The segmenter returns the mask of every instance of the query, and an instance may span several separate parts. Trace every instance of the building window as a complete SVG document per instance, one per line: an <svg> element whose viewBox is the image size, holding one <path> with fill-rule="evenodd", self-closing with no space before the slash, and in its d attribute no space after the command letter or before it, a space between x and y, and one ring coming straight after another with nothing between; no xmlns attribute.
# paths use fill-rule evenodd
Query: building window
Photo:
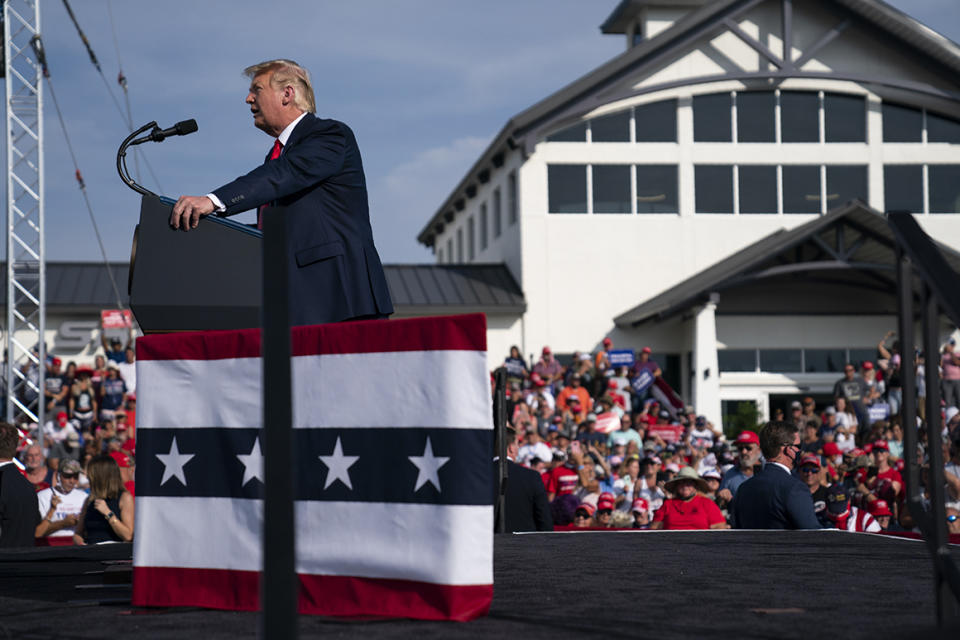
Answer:
<svg viewBox="0 0 960 640"><path fill-rule="evenodd" d="M694 96L693 101L694 129L694 142L732 142L731 117L731 94L725 93L708 95Z"/></svg>
<svg viewBox="0 0 960 640"><path fill-rule="evenodd" d="M960 165L932 165L928 166L930 213L955 213L960 212Z"/></svg>
<svg viewBox="0 0 960 640"><path fill-rule="evenodd" d="M819 123L820 99L817 93L809 92L781 91L780 96L781 128L781 141L787 143L819 142Z"/></svg>
<svg viewBox="0 0 960 640"><path fill-rule="evenodd" d="M636 179L637 213L678 213L678 170L676 165L639 165L635 167Z"/></svg>
<svg viewBox="0 0 960 640"><path fill-rule="evenodd" d="M695 207L696 213L733 213L733 168L729 166L703 165L695 165Z"/></svg>
<svg viewBox="0 0 960 640"><path fill-rule="evenodd" d="M496 188L493 193L493 216L494 238L499 238L502 233L502 215L501 192L499 188Z"/></svg>
<svg viewBox="0 0 960 640"><path fill-rule="evenodd" d="M447 241L447 262L450 263L454 262L453 239L451 236Z"/></svg>
<svg viewBox="0 0 960 640"><path fill-rule="evenodd" d="M846 349L804 349L804 371L810 373L837 372L841 372L846 361Z"/></svg>
<svg viewBox="0 0 960 640"><path fill-rule="evenodd" d="M475 258L475 220L473 216L469 216L467 223L467 238L468 260L472 262Z"/></svg>
<svg viewBox="0 0 960 640"><path fill-rule="evenodd" d="M487 249L489 243L488 228L488 212L487 203L482 203L480 209L480 216L479 220L480 228L480 250L483 251Z"/></svg>
<svg viewBox="0 0 960 640"><path fill-rule="evenodd" d="M509 173L508 180L508 199L507 203L508 211L508 219L511 226L517 222L518 218L518 188L516 171Z"/></svg>
<svg viewBox="0 0 960 640"><path fill-rule="evenodd" d="M718 367L721 372L755 372L757 369L756 349L722 349L718 351Z"/></svg>
<svg viewBox="0 0 960 640"><path fill-rule="evenodd" d="M908 211L916 213L922 213L924 209L923 198L923 165L884 165L884 187L885 207L887 211Z"/></svg>
<svg viewBox="0 0 960 640"><path fill-rule="evenodd" d="M740 166L738 170L739 198L739 213L754 214L764 214L777 213L778 209L777 200L777 166Z"/></svg>
<svg viewBox="0 0 960 640"><path fill-rule="evenodd" d="M764 372L802 372L802 349L760 349L759 354L760 370Z"/></svg>
<svg viewBox="0 0 960 640"><path fill-rule="evenodd" d="M637 142L677 142L677 103L676 99L671 99L652 103L636 107L634 112L635 130L635 138Z"/></svg>
<svg viewBox="0 0 960 640"><path fill-rule="evenodd" d="M820 166L784 165L782 169L783 198L783 213L821 213L820 177Z"/></svg>
<svg viewBox="0 0 960 640"><path fill-rule="evenodd" d="M631 202L630 165L593 165L592 169L593 201L593 213L631 213Z"/></svg>
<svg viewBox="0 0 960 640"><path fill-rule="evenodd" d="M737 116L737 138L739 142L776 142L775 108L776 102L775 94L771 91L758 91L756 92L745 92L736 94Z"/></svg>
<svg viewBox="0 0 960 640"><path fill-rule="evenodd" d="M824 98L824 112L825 132L824 136L826 142L866 142L866 102L865 97L840 94L825 93Z"/></svg>
<svg viewBox="0 0 960 640"><path fill-rule="evenodd" d="M580 122L573 125L555 132L547 136L546 142L586 142L586 133L587 127L586 122Z"/></svg>
<svg viewBox="0 0 960 640"><path fill-rule="evenodd" d="M591 131L591 142L630 142L630 122L631 114L630 109L613 114L592 119L590 123Z"/></svg>
<svg viewBox="0 0 960 640"><path fill-rule="evenodd" d="M943 142L947 143L960 144L960 122L949 118L932 113L928 111L926 115L927 125L927 142Z"/></svg>
<svg viewBox="0 0 960 640"><path fill-rule="evenodd" d="M826 205L829 210L855 199L859 199L864 202L868 202L867 171L867 166L826 166Z"/></svg>
<svg viewBox="0 0 960 640"><path fill-rule="evenodd" d="M882 106L883 136L883 142L922 142L923 116L922 111L918 109L884 102Z"/></svg>
<svg viewBox="0 0 960 640"><path fill-rule="evenodd" d="M587 213L586 165L548 165L548 189L549 213Z"/></svg>
<svg viewBox="0 0 960 640"><path fill-rule="evenodd" d="M463 227L457 228L457 262L462 263L464 259Z"/></svg>

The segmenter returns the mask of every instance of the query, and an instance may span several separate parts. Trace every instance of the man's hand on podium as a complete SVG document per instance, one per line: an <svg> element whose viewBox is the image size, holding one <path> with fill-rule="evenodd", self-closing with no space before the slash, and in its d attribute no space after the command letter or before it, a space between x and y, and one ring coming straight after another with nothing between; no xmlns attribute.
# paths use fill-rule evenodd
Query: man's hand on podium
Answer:
<svg viewBox="0 0 960 640"><path fill-rule="evenodd" d="M181 196L173 207L170 219L170 225L175 229L182 229L186 231L197 227L200 218L210 214L215 210L215 204L206 196Z"/></svg>

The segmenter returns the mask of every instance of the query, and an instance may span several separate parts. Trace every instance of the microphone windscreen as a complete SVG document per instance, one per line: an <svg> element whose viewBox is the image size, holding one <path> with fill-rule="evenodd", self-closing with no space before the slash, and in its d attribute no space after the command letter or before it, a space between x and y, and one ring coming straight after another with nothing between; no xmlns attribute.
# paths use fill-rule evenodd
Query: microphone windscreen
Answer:
<svg viewBox="0 0 960 640"><path fill-rule="evenodd" d="M188 119L190 120L181 121L175 125L178 135L187 135L195 132L199 129L197 123L195 119Z"/></svg>

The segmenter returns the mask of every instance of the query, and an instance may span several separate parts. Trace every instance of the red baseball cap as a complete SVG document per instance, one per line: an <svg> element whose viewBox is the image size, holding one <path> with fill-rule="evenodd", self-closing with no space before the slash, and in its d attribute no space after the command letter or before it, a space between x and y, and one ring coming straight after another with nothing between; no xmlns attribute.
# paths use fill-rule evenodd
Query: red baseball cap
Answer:
<svg viewBox="0 0 960 640"><path fill-rule="evenodd" d="M607 337L602 340L603 345L608 346L612 345L612 339L608 337Z"/></svg>
<svg viewBox="0 0 960 640"><path fill-rule="evenodd" d="M643 498L637 498L633 500L632 507L632 511L636 512L638 511L642 511L644 512L649 510L649 503Z"/></svg>
<svg viewBox="0 0 960 640"><path fill-rule="evenodd" d="M834 442L828 442L824 444L822 449L825 456L832 456L841 455L842 453L838 445Z"/></svg>
<svg viewBox="0 0 960 640"><path fill-rule="evenodd" d="M579 504L577 508L578 510L582 509L586 511L591 516L593 516L596 510L596 506L595 508L591 503L584 502Z"/></svg>
<svg viewBox="0 0 960 640"><path fill-rule="evenodd" d="M598 501L598 509L602 510L605 509L611 509L611 510L615 508L615 500L609 499L600 498Z"/></svg>
<svg viewBox="0 0 960 640"><path fill-rule="evenodd" d="M650 347L646 346L641 349L642 354L643 353L648 353L648 354L652 352Z"/></svg>
<svg viewBox="0 0 960 640"><path fill-rule="evenodd" d="M551 354L552 352L549 346L544 346L542 350L542 354L544 355Z"/></svg>
<svg viewBox="0 0 960 640"><path fill-rule="evenodd" d="M758 434L753 431L749 430L743 430L738 436L735 441L736 444L755 444L759 445L760 442Z"/></svg>
<svg viewBox="0 0 960 640"><path fill-rule="evenodd" d="M865 361L861 367L865 370L870 370L874 368L874 367L873 363L869 361Z"/></svg>
<svg viewBox="0 0 960 640"><path fill-rule="evenodd" d="M893 514L890 510L887 502L882 499L878 499L871 504L868 508L869 513L874 516L893 516Z"/></svg>
<svg viewBox="0 0 960 640"><path fill-rule="evenodd" d="M800 461L801 466L806 465L814 465L820 468L821 466L819 457L815 454L809 453L802 456Z"/></svg>
<svg viewBox="0 0 960 640"><path fill-rule="evenodd" d="M884 440L878 440L872 443L872 451L880 450L885 451L889 451L888 443Z"/></svg>

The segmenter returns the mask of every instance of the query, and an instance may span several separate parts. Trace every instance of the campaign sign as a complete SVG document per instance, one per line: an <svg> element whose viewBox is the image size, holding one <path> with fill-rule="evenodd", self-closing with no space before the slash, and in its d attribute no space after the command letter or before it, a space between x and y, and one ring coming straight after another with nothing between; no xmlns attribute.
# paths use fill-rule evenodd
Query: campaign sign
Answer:
<svg viewBox="0 0 960 640"><path fill-rule="evenodd" d="M634 365L635 360L635 355L632 349L624 349L622 350L612 350L607 353L611 367L618 367L625 366L629 367Z"/></svg>
<svg viewBox="0 0 960 640"><path fill-rule="evenodd" d="M665 425L651 425L647 430L647 435L657 435L667 443L676 443L682 440L684 431L684 427L680 425L670 424Z"/></svg>
<svg viewBox="0 0 960 640"><path fill-rule="evenodd" d="M882 402L876 402L868 407L868 414L871 422L888 419L891 413L889 404Z"/></svg>
<svg viewBox="0 0 960 640"><path fill-rule="evenodd" d="M101 310L101 324L104 329L119 329L131 327L132 317L130 310Z"/></svg>
<svg viewBox="0 0 960 640"><path fill-rule="evenodd" d="M619 429L620 427L620 419L617 413L611 412L605 412L596 416L596 431L602 433L608 434Z"/></svg>
<svg viewBox="0 0 960 640"><path fill-rule="evenodd" d="M646 369L642 369L639 373L632 381L631 386L636 394L641 395L654 383L654 377L652 372Z"/></svg>

